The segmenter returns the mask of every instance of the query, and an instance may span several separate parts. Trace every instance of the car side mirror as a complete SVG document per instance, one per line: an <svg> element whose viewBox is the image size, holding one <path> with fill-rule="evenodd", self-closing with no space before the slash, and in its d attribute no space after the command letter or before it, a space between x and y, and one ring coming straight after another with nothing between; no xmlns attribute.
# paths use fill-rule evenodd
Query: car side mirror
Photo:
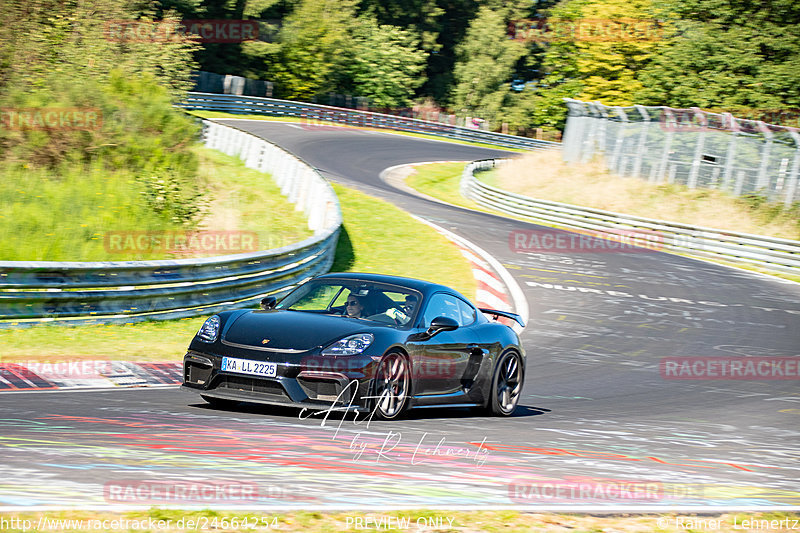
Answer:
<svg viewBox="0 0 800 533"><path fill-rule="evenodd" d="M276 306L277 302L277 298L273 296L269 296L264 298L260 301L260 306L262 310L268 310L272 309Z"/></svg>
<svg viewBox="0 0 800 533"><path fill-rule="evenodd" d="M456 329L460 326L457 321L448 317L440 316L433 319L429 327L426 332L426 335L430 338L443 331L451 331Z"/></svg>

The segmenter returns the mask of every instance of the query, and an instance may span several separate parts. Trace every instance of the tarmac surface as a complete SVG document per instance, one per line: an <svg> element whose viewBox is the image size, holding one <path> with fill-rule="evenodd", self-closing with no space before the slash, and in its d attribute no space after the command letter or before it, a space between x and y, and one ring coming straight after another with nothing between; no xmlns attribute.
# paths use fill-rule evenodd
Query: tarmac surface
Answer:
<svg viewBox="0 0 800 533"><path fill-rule="evenodd" d="M521 336L527 355L526 383L517 413L508 419L486 417L465 409L416 410L400 421L371 422L244 404L233 410L214 409L195 396L172 387L86 391L20 392L0 394L0 441L1 457L0 508L101 507L107 505L296 508L520 508L586 510L799 508L800 500L800 285L654 250L544 250L531 247L531 237L569 233L421 199L386 183L378 176L390 166L414 162L505 157L508 152L356 129L258 121L224 120L289 149L332 180L385 199L488 250L509 272L526 296L530 319ZM436 250L415 250L409 241L409 261L421 261Z"/></svg>

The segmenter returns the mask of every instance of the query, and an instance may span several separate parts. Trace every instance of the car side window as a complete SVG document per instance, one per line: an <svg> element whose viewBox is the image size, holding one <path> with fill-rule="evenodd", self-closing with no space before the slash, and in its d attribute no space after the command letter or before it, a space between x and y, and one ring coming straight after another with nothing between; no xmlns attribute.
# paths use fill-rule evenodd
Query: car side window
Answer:
<svg viewBox="0 0 800 533"><path fill-rule="evenodd" d="M423 317L425 327L429 326L433 319L441 316L451 318L457 321L459 325L465 325L459 306L459 299L450 295L442 293L437 293L430 298L426 307Z"/></svg>
<svg viewBox="0 0 800 533"><path fill-rule="evenodd" d="M474 323L476 319L476 312L473 307L463 300L456 298L459 307L460 317L461 317L459 323L462 326L470 325Z"/></svg>

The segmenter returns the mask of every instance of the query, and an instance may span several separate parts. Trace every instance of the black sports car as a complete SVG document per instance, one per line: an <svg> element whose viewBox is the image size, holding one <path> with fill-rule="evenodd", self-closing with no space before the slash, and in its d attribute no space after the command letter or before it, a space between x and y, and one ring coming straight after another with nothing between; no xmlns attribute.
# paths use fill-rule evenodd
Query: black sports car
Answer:
<svg viewBox="0 0 800 533"><path fill-rule="evenodd" d="M454 290L444 286L413 279L382 275L345 273L321 275L297 287L279 302L271 296L262 300L262 310L232 310L208 318L193 339L184 360L184 388L194 391L212 405L231 405L241 401L329 410L355 410L386 419L397 418L405 409L442 406L466 406L483 408L497 415L510 415L517 405L523 384L526 356L515 331L497 319L510 319L525 327L518 315L497 310L479 309Z"/></svg>

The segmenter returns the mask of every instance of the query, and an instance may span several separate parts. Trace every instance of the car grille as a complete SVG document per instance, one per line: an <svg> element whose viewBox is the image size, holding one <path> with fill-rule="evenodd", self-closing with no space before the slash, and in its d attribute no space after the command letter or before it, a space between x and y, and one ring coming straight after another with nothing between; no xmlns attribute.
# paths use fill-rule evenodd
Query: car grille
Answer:
<svg viewBox="0 0 800 533"><path fill-rule="evenodd" d="M349 402L354 389L352 387L344 389L341 383L335 380L307 379L301 377L296 380L310 400L315 400L331 402L337 401L345 404Z"/></svg>
<svg viewBox="0 0 800 533"><path fill-rule="evenodd" d="M199 365L193 362L188 362L185 366L185 381L201 384L206 384L211 375L211 367Z"/></svg>
<svg viewBox="0 0 800 533"><path fill-rule="evenodd" d="M273 395L285 397L287 396L285 391L281 385L275 381L245 377L224 375L220 375L220 380L216 388L221 389L229 389Z"/></svg>

